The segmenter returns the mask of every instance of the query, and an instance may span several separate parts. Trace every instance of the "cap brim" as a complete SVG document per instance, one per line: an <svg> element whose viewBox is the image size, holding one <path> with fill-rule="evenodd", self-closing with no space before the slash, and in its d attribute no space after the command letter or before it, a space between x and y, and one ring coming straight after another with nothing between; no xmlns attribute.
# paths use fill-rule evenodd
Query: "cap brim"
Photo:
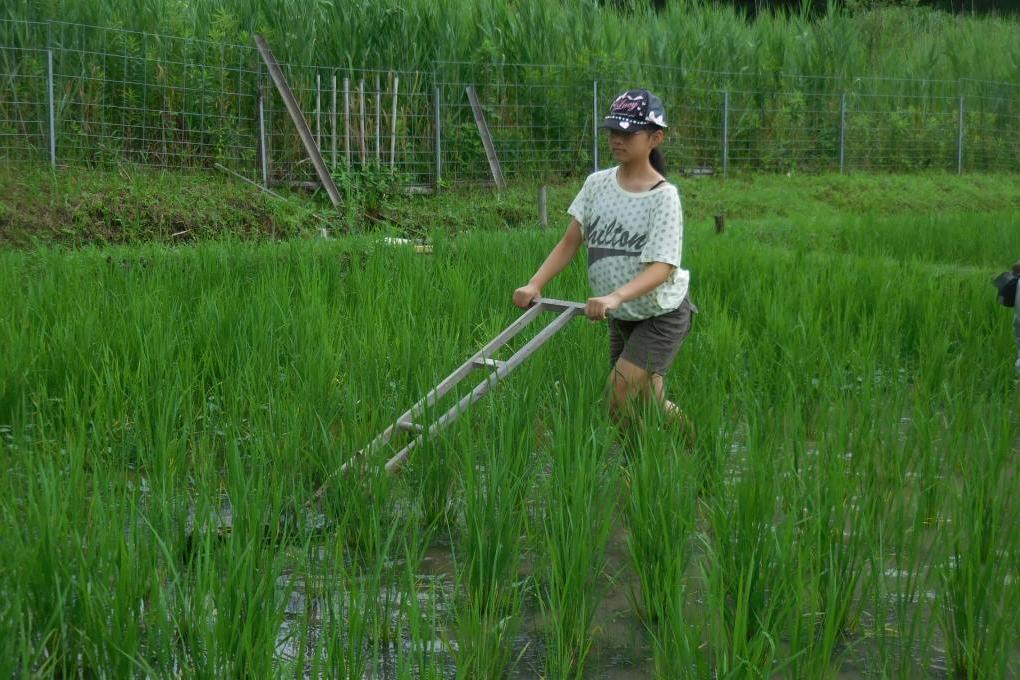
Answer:
<svg viewBox="0 0 1020 680"><path fill-rule="evenodd" d="M598 126L603 129L616 130L624 132L634 132L652 129L667 129L668 126L655 123L650 121L638 122L633 122L621 121L614 118L608 117Z"/></svg>
<svg viewBox="0 0 1020 680"><path fill-rule="evenodd" d="M644 122L635 122L621 121L615 118L606 117L603 122L598 126L603 129L615 130L623 132L635 132L647 129L655 124Z"/></svg>

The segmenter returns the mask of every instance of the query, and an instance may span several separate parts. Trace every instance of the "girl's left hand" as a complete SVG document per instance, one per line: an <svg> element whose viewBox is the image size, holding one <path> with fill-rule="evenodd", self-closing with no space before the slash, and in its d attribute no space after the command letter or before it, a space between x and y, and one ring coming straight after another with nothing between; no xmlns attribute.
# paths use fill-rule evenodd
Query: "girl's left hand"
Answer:
<svg viewBox="0 0 1020 680"><path fill-rule="evenodd" d="M605 296L588 298L585 308L585 314L590 320L595 321L606 320L609 311L619 308L622 302L619 296L614 293Z"/></svg>

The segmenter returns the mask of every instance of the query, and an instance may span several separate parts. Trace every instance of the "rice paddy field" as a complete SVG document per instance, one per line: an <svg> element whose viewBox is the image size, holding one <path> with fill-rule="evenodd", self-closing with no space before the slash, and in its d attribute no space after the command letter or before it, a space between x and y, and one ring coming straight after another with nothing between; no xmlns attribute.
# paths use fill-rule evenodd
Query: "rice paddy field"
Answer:
<svg viewBox="0 0 1020 680"><path fill-rule="evenodd" d="M620 451L605 417L606 327L578 318L441 436L417 450L401 476L383 474L384 452L342 477L336 469L518 315L509 296L541 264L559 229L435 231L430 255L389 246L372 234L328 239L0 250L0 677L684 678L1015 678L1020 664L1015 612L1020 609L1016 383L1011 311L996 305L990 279L1020 255L1020 212L1009 210L796 213L785 216L733 221L718 235L707 218L689 220L683 252L699 312L666 389L698 426L691 446L649 414L632 456ZM581 259L543 291L548 297L584 301L588 287Z"/></svg>

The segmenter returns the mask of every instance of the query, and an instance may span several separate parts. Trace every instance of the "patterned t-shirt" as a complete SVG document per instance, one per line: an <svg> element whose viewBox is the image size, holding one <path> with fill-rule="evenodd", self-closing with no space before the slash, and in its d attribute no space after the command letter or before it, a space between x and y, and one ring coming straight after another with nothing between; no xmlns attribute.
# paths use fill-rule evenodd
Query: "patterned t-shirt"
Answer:
<svg viewBox="0 0 1020 680"><path fill-rule="evenodd" d="M612 317L623 320L638 320L660 315L676 309L683 301L688 292L689 272L680 268L682 239L682 212L677 187L665 183L652 190L637 193L624 190L617 181L617 167L590 174L567 211L580 223L583 236L587 245L589 282L596 297L606 295L631 281L650 263L662 262L676 267L667 281L645 295L625 303L610 313Z"/></svg>

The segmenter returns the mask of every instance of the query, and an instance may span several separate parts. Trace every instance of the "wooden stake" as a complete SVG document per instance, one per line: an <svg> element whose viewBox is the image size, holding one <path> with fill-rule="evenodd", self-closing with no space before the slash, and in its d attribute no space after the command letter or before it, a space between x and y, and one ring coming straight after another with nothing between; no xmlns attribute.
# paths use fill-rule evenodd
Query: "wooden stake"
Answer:
<svg viewBox="0 0 1020 680"><path fill-rule="evenodd" d="M341 203L341 197L335 185L302 114L279 65L264 38L256 34L254 39L261 55L298 131L300 138L322 184L335 207L339 207Z"/></svg>
<svg viewBox="0 0 1020 680"><path fill-rule="evenodd" d="M337 160L337 78L334 71L331 81L331 145L331 168L335 171Z"/></svg>
<svg viewBox="0 0 1020 680"><path fill-rule="evenodd" d="M352 161L351 146L351 108L350 85L349 78L344 78L343 82L344 96L344 147L346 164L349 169Z"/></svg>
<svg viewBox="0 0 1020 680"><path fill-rule="evenodd" d="M496 152L484 115L478 96L473 85L468 85L466 89L469 100L489 164L492 175L498 189L502 190L506 188L506 184Z"/></svg>
<svg viewBox="0 0 1020 680"><path fill-rule="evenodd" d="M375 149L377 162L381 164L381 133L382 111L382 93L379 73L377 73L375 79L376 100L375 113Z"/></svg>
<svg viewBox="0 0 1020 680"><path fill-rule="evenodd" d="M359 147L360 159L363 166L366 161L366 116L365 93L365 82L363 78L359 82L359 110L360 126Z"/></svg>
<svg viewBox="0 0 1020 680"><path fill-rule="evenodd" d="M394 74L393 83L391 127L390 162L391 169L395 168L396 150L397 118L398 106L399 76Z"/></svg>

